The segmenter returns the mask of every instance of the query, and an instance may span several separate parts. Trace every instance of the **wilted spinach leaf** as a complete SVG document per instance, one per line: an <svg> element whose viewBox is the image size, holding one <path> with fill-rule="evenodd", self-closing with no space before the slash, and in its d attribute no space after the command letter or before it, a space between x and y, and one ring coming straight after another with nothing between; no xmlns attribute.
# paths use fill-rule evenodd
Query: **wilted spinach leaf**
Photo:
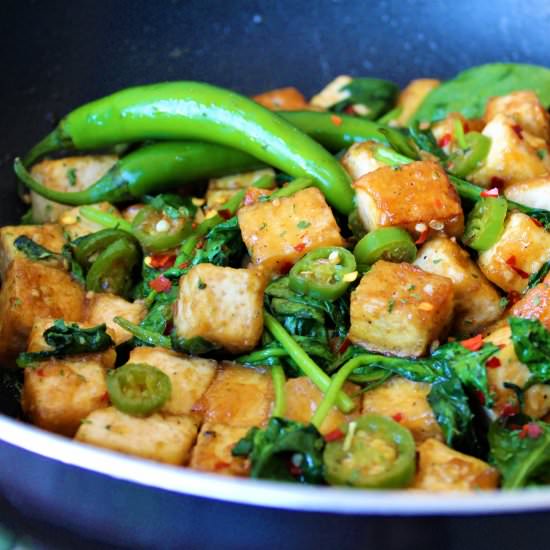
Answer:
<svg viewBox="0 0 550 550"><path fill-rule="evenodd" d="M26 255L29 259L34 261L49 260L54 260L57 262L62 262L63 258L58 254L51 251L37 243L30 238L24 235L19 235L14 241L15 248Z"/></svg>

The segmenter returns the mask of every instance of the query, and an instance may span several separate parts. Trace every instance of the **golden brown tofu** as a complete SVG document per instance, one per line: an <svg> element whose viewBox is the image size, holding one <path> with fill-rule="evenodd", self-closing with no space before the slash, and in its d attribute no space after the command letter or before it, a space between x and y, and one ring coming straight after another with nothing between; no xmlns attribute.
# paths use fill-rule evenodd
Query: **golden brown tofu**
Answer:
<svg viewBox="0 0 550 550"><path fill-rule="evenodd" d="M226 362L218 371L212 383L194 408L195 412L203 415L205 423L212 423L238 427L250 427L263 425L269 417L273 401L273 387L270 374L263 369L250 368Z"/></svg>
<svg viewBox="0 0 550 550"><path fill-rule="evenodd" d="M106 369L98 354L84 354L63 359L44 361L35 368L26 368L22 396L22 406L25 413L32 423L46 430L71 437L75 434L84 418L94 410L108 406L109 402L106 383Z"/></svg>
<svg viewBox="0 0 550 550"><path fill-rule="evenodd" d="M215 376L217 363L212 360L186 356L161 348L137 347L132 350L129 357L128 363L144 363L154 366L166 374L170 379L172 387L171 397L163 406L160 412L165 414L180 415L190 413L194 405L203 395Z"/></svg>
<svg viewBox="0 0 550 550"><path fill-rule="evenodd" d="M468 491L497 489L499 481L499 475L497 471L486 463L476 458L451 449L441 442L434 439L428 439L418 447L419 460L417 474L412 488L429 491Z"/></svg>
<svg viewBox="0 0 550 550"><path fill-rule="evenodd" d="M15 257L7 271L0 294L0 361L4 364L15 358L17 354L25 350L34 319L44 317L63 319L67 321L79 321L82 317L84 291L65 271L23 258Z"/></svg>
<svg viewBox="0 0 550 550"><path fill-rule="evenodd" d="M362 278L360 283L351 296L351 325L349 335L351 341L373 351L401 356L417 357L426 353L432 343L446 333L452 318L454 294L452 281L446 277L425 272L418 268L405 263L397 264L379 260Z"/></svg>
<svg viewBox="0 0 550 550"><path fill-rule="evenodd" d="M254 96L252 99L258 103L271 110L304 110L308 108L308 104L302 93L297 89L293 87L285 87L283 88L275 89Z"/></svg>
<svg viewBox="0 0 550 550"><path fill-rule="evenodd" d="M246 435L249 429L245 427L238 427L219 424L207 423L202 426L198 436L196 445L193 449L190 463L190 467L197 470L214 472L225 475L238 476L247 476L250 468L250 463L245 457L233 457L231 452L236 443Z"/></svg>
<svg viewBox="0 0 550 550"><path fill-rule="evenodd" d="M398 98L397 106L403 108L399 116L396 120L397 124L401 126L405 126L413 114L417 111L421 104L429 93L440 85L440 81L436 79L423 78L412 80L401 92Z"/></svg>
<svg viewBox="0 0 550 550"><path fill-rule="evenodd" d="M410 381L401 377L393 377L389 381L378 387L363 393L362 414L373 413L393 418L406 428L410 430L417 444L431 438L442 440L443 436L441 429L428 402L428 395L431 388L430 384Z"/></svg>
<svg viewBox="0 0 550 550"><path fill-rule="evenodd" d="M546 261L550 260L550 233L538 225L528 216L522 213L514 212L507 217L504 230L498 241L489 249L479 254L478 263L481 270L488 279L506 292L513 291L521 292L527 287L529 275L537 272Z"/></svg>
<svg viewBox="0 0 550 550"><path fill-rule="evenodd" d="M452 240L445 238L435 238L424 244L420 249L414 264L427 272L447 277L453 281L455 299L453 323L451 332L463 335L471 335L479 333L482 329L498 319L502 313L499 294L474 263L467 252Z"/></svg>
<svg viewBox="0 0 550 550"><path fill-rule="evenodd" d="M539 100L535 92L531 91L518 91L505 95L491 98L487 103L484 118L487 123L495 118L498 114L503 114L510 117L522 128L531 134L547 141L550 139L550 116Z"/></svg>
<svg viewBox="0 0 550 550"><path fill-rule="evenodd" d="M304 423L309 423L324 395L320 391L311 381L308 377L302 376L301 377L293 378L287 380L285 386L285 395L286 405L284 417L293 420ZM320 427L320 431L323 435L329 433L340 427L343 423L357 417L359 410L359 399L357 395L361 388L351 383L346 383L343 390L349 395L354 396L353 399L356 405L355 411L349 415L345 415L334 405Z"/></svg>
<svg viewBox="0 0 550 550"><path fill-rule="evenodd" d="M550 210L550 176L544 176L507 185L504 191L506 198L521 204L535 208Z"/></svg>
<svg viewBox="0 0 550 550"><path fill-rule="evenodd" d="M68 236L70 240L99 231L105 228L104 227L92 221L91 221L80 213L80 207L76 207L62 213L59 218L59 222ZM122 218L117 208L107 202L97 203L89 206Z"/></svg>
<svg viewBox="0 0 550 550"><path fill-rule="evenodd" d="M334 105L346 99L350 96L349 90L343 90L343 88L352 82L352 77L345 75L340 75L332 81L322 90L317 94L311 98L310 103L315 107L322 109L328 109Z"/></svg>
<svg viewBox="0 0 550 550"><path fill-rule="evenodd" d="M292 196L242 207L237 214L243 239L254 264L259 265L268 273L275 273L285 271L306 253L316 248L327 246L336 246L344 244L339 229L331 209L327 204L321 192L315 188L310 188L297 192Z"/></svg>
<svg viewBox="0 0 550 550"><path fill-rule="evenodd" d="M188 462L191 449L196 439L197 427L193 418L189 416L164 416L157 413L144 418L129 416L112 407L93 411L82 423L76 435L76 439L82 442L105 448L123 453L174 465L184 465Z"/></svg>
<svg viewBox="0 0 550 550"><path fill-rule="evenodd" d="M255 347L263 332L263 300L264 278L258 271L251 269L237 269L215 266L211 264L198 264L180 279L179 295L175 308L174 325L178 336L185 338L201 337L234 353L249 351Z"/></svg>
<svg viewBox="0 0 550 550"><path fill-rule="evenodd" d="M537 319L545 326L547 330L550 330L550 274L543 281L530 290L511 308L510 315L531 319Z"/></svg>
<svg viewBox="0 0 550 550"><path fill-rule="evenodd" d="M116 295L109 293L101 293L87 292L86 297L84 317L84 321L92 325L106 324L108 333L114 341L116 346L131 339L132 335L113 321L114 317L121 317L135 324L139 324L143 319L148 311L142 301L131 303Z"/></svg>
<svg viewBox="0 0 550 550"><path fill-rule="evenodd" d="M341 159L341 163L352 179L354 181L367 174L386 165L375 158L375 153L380 144L373 141L364 141L352 145Z"/></svg>
<svg viewBox="0 0 550 550"><path fill-rule="evenodd" d="M116 156L110 155L99 155L97 156L87 156L71 157L55 160L45 160L32 167L31 175L48 188L64 192L80 191L89 187L103 176L118 160ZM71 207L48 200L34 192L31 192L33 218L35 222L55 222L63 212L71 208Z"/></svg>
<svg viewBox="0 0 550 550"><path fill-rule="evenodd" d="M431 161L418 161L397 168L386 166L367 174L354 182L358 211L365 228L371 231L381 227L402 227L417 236L430 228L433 232L442 232L450 236L461 236L464 228L464 217L459 197L444 170L438 163Z"/></svg>

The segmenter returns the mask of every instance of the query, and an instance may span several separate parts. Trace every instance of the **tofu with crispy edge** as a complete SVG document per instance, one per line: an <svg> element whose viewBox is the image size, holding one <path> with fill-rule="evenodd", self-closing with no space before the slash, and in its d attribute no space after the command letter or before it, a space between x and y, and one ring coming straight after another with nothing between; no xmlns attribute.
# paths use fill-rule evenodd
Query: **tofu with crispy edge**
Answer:
<svg viewBox="0 0 550 550"><path fill-rule="evenodd" d="M518 91L502 96L493 97L487 103L484 118L486 122L493 120L497 115L502 114L512 118L519 126L531 134L540 138L546 141L550 140L550 117L547 111L541 103L536 93L532 91L527 90L525 91Z"/></svg>
<svg viewBox="0 0 550 550"><path fill-rule="evenodd" d="M197 442L192 452L190 464L190 467L197 470L213 472L226 475L235 476L247 476L250 468L250 462L244 457L236 457L232 456L232 449L240 439L246 436L249 428L243 427L228 426L223 424L209 423L202 424L202 426L197 438Z"/></svg>
<svg viewBox="0 0 550 550"><path fill-rule="evenodd" d="M469 175L468 179L477 184L486 187L494 186L495 178L502 180L507 184L518 182L545 175L550 171L550 157L547 144L544 140L531 135L520 127L514 119L503 114L497 114L483 129L482 134L492 139L489 152L485 161L481 164L480 168Z"/></svg>
<svg viewBox="0 0 550 550"><path fill-rule="evenodd" d="M299 90L294 87L285 87L268 91L254 96L252 99L258 103L271 110L306 110L309 106L304 96Z"/></svg>
<svg viewBox="0 0 550 550"><path fill-rule="evenodd" d="M507 185L504 192L506 198L521 204L535 208L550 210L550 176L544 176Z"/></svg>
<svg viewBox="0 0 550 550"><path fill-rule="evenodd" d="M421 443L427 439L432 438L443 441L443 434L428 401L428 395L431 388L430 384L411 381L401 377L393 377L382 385L364 393L362 400L362 414L373 413L393 418L406 428L410 430L417 444Z"/></svg>
<svg viewBox="0 0 550 550"><path fill-rule="evenodd" d="M67 192L80 191L89 187L105 175L112 166L117 162L118 158L112 155L99 155L95 156L86 156L68 157L56 160L45 160L32 167L31 176L47 187L58 191ZM63 212L72 208L49 200L31 191L32 210L34 221L38 223L49 222L55 222Z"/></svg>
<svg viewBox="0 0 550 550"><path fill-rule="evenodd" d="M352 82L352 78L347 75L340 75L328 84L317 94L312 97L310 101L311 105L323 109L328 109L334 105L346 99L350 96L349 90L343 90L343 88Z"/></svg>
<svg viewBox="0 0 550 550"><path fill-rule="evenodd" d="M426 272L448 277L453 282L455 298L453 324L451 332L463 335L475 335L502 315L500 296L496 290L481 272L468 253L452 240L445 238L434 238L423 245L420 249L414 264Z"/></svg>
<svg viewBox="0 0 550 550"><path fill-rule="evenodd" d="M405 126L413 114L417 111L421 104L429 93L440 85L441 82L436 79L424 78L412 80L401 92L398 98L397 107L401 107L402 111L396 120L397 124L401 126Z"/></svg>
<svg viewBox="0 0 550 550"><path fill-rule="evenodd" d="M550 260L550 233L538 225L528 215L516 212L509 215L506 220L504 230L498 241L489 249L479 254L478 263L481 270L488 279L506 292L513 291L521 292L525 289L528 283L529 276L537 272L546 261Z"/></svg>
<svg viewBox="0 0 550 550"><path fill-rule="evenodd" d="M159 412L172 415L189 414L196 402L202 397L214 378L217 364L215 361L196 357L190 357L161 348L137 347L130 352L128 363L144 363L154 366L166 374L170 379L172 387L171 397L163 406Z"/></svg>
<svg viewBox="0 0 550 550"><path fill-rule="evenodd" d="M311 381L308 377L302 376L295 378L291 378L286 381L284 390L286 406L284 416L286 418L308 424L323 398L323 394L320 391ZM344 387L344 391L353 398L356 405L354 412L346 416L334 405L322 424L319 431L323 434L329 433L340 427L345 422L353 419L358 416L359 408L359 398L357 394L361 391L357 385L347 382Z"/></svg>
<svg viewBox="0 0 550 550"><path fill-rule="evenodd" d="M254 264L259 265L268 273L279 273L285 271L311 249L328 246L340 246L344 242L333 214L320 191L316 188L307 188L291 196L242 207L238 213L238 219L243 239Z"/></svg>
<svg viewBox="0 0 550 550"><path fill-rule="evenodd" d="M412 488L429 491L468 491L497 489L499 481L499 473L488 464L474 457L455 451L436 439L428 439L417 448L419 456L417 474Z"/></svg>
<svg viewBox="0 0 550 550"><path fill-rule="evenodd" d="M197 426L193 418L189 416L167 416L156 413L145 418L126 415L113 407L95 410L83 421L76 435L77 440L86 443L123 453L174 465L185 465L189 459L191 449L195 442L197 434Z"/></svg>
<svg viewBox="0 0 550 550"><path fill-rule="evenodd" d="M249 351L255 347L263 333L263 305L264 277L255 269L234 269L205 263L194 266L188 273L181 277L179 285L179 293L175 308L174 324L177 336L185 338L201 337L212 343L217 344L234 353Z"/></svg>
<svg viewBox="0 0 550 550"><path fill-rule="evenodd" d="M430 229L435 232L441 232L450 236L460 236L464 229L464 216L460 200L456 191L442 167L435 161L417 161L397 168L386 166L365 175L353 183L356 193L356 199L359 215L365 227L370 231L383 227L401 227L417 236Z"/></svg>
<svg viewBox="0 0 550 550"><path fill-rule="evenodd" d="M550 332L550 273L544 280L526 293L518 302L514 304L510 311L510 315L531 319L538 319Z"/></svg>
<svg viewBox="0 0 550 550"><path fill-rule="evenodd" d="M504 383L511 383L523 388L530 376L530 372L527 366L520 362L515 352L511 336L511 330L508 324L497 328L485 337L485 341L490 342L501 348L492 356L497 358L499 362L496 367L487 367L487 374L489 386L496 396L494 410L499 415L506 411L506 409L517 405L516 393L511 389L505 387ZM550 385L537 384L532 386L524 393L525 407L525 413L534 418L541 418L550 412Z"/></svg>
<svg viewBox="0 0 550 550"><path fill-rule="evenodd" d="M205 393L192 410L203 416L205 423L222 424L235 427L246 427L261 426L268 420L271 410L274 396L271 376L265 369L245 367L237 364L225 363L218 370L214 380Z"/></svg>
<svg viewBox="0 0 550 550"><path fill-rule="evenodd" d="M104 227L84 217L80 212L80 206L66 211L61 214L58 220L70 240L93 233L97 232L105 228ZM117 208L107 202L103 202L89 206L102 211L114 215L123 219Z"/></svg>
<svg viewBox="0 0 550 550"><path fill-rule="evenodd" d="M81 319L83 311L84 292L80 285L72 280L69 274L62 270L23 258L16 257L8 269L0 293L0 363L8 366L9 361L15 359L18 354L26 349L28 337L35 319L45 317L63 319L67 321L77 321Z"/></svg>
<svg viewBox="0 0 550 550"><path fill-rule="evenodd" d="M143 302L139 301L132 303L127 301L121 297L110 293L100 293L88 292L86 295L84 316L84 320L92 325L96 325L105 323L107 327L107 331L117 346L131 339L132 335L113 321L116 316L121 317L135 324L139 324L145 317L147 310Z"/></svg>
<svg viewBox="0 0 550 550"><path fill-rule="evenodd" d="M27 258L24 252L20 251L15 247L14 242L18 237L23 235L31 239L36 243L46 248L52 252L60 253L65 242L61 226L54 224L46 224L42 225L5 226L0 228L0 278L3 280L9 266L15 257L22 257Z"/></svg>
<svg viewBox="0 0 550 550"><path fill-rule="evenodd" d="M352 293L350 314L351 320L349 338L352 342L373 351L401 356L417 357L426 353L432 343L445 334L452 320L454 295L453 284L449 278L425 272L419 268L406 263L398 264L379 260L362 278L359 285Z"/></svg>
<svg viewBox="0 0 550 550"><path fill-rule="evenodd" d="M354 181L368 173L372 172L386 165L375 158L375 153L380 144L373 141L364 141L352 145L347 151L341 159L341 163L345 169Z"/></svg>

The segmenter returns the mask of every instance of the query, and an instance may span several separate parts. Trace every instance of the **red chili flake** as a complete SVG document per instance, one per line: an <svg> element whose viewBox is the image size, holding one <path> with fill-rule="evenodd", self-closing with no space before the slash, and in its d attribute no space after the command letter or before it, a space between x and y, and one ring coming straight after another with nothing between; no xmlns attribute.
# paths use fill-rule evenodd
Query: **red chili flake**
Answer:
<svg viewBox="0 0 550 550"><path fill-rule="evenodd" d="M202 240L196 245L196 249L201 249L203 248L205 243L204 244L204 240Z"/></svg>
<svg viewBox="0 0 550 550"><path fill-rule="evenodd" d="M505 184L506 183L504 179L497 176L492 176L494 177L491 177L490 183L492 187L496 187L500 192L504 188Z"/></svg>
<svg viewBox="0 0 550 550"><path fill-rule="evenodd" d="M195 222L193 222L191 226L193 228L191 229L196 229L196 228L198 224Z"/></svg>
<svg viewBox="0 0 550 550"><path fill-rule="evenodd" d="M401 422L402 421L404 417L403 413L399 412L393 415L392 414L392 419L397 422Z"/></svg>
<svg viewBox="0 0 550 550"><path fill-rule="evenodd" d="M512 126L512 130L515 132L519 139L523 139L523 135L522 134L523 130L521 126L518 124L516 124Z"/></svg>
<svg viewBox="0 0 550 550"><path fill-rule="evenodd" d="M324 436L325 441L328 442L336 441L343 438L345 434L343 434L345 433L338 428L328 433Z"/></svg>
<svg viewBox="0 0 550 550"><path fill-rule="evenodd" d="M452 134L450 133L446 133L448 134L445 134L440 138L438 142L438 147L443 148L450 144L452 140Z"/></svg>
<svg viewBox="0 0 550 550"><path fill-rule="evenodd" d="M514 416L519 412L518 405L515 403L505 403L502 407L500 412L500 416L505 418L508 417Z"/></svg>
<svg viewBox="0 0 550 550"><path fill-rule="evenodd" d="M517 261L516 257L513 255L506 260L506 264L517 274L522 278L525 279L529 278L529 274L517 266Z"/></svg>
<svg viewBox="0 0 550 550"><path fill-rule="evenodd" d="M295 465L291 462L289 464L289 472L294 476L299 476L303 473L301 468Z"/></svg>
<svg viewBox="0 0 550 550"><path fill-rule="evenodd" d="M149 286L154 290L158 292L166 292L170 290L172 285L171 281L163 275L159 275L158 277L149 282Z"/></svg>
<svg viewBox="0 0 550 550"><path fill-rule="evenodd" d="M475 390L474 393L479 403L483 406L485 405L485 397L482 391L478 390Z"/></svg>
<svg viewBox="0 0 550 550"><path fill-rule="evenodd" d="M497 368L501 366L501 362L498 357L493 356L486 361L485 365L489 368Z"/></svg>
<svg viewBox="0 0 550 550"><path fill-rule="evenodd" d="M40 377L44 377L45 376L45 372L44 368L40 367L42 368L40 368L36 370L36 374Z"/></svg>
<svg viewBox="0 0 550 550"><path fill-rule="evenodd" d="M225 462L221 461L219 461L214 464L214 470L217 471L230 467L230 463Z"/></svg>
<svg viewBox="0 0 550 550"><path fill-rule="evenodd" d="M231 218L232 216L232 214L230 210L226 209L223 209L218 211L218 215L224 219L225 220L227 220Z"/></svg>
<svg viewBox="0 0 550 550"><path fill-rule="evenodd" d="M468 133L469 129L469 126L468 121L463 121L462 124L464 132L464 133Z"/></svg>
<svg viewBox="0 0 550 550"><path fill-rule="evenodd" d="M100 399L101 402L107 403L109 400L109 396L108 392L104 392Z"/></svg>
<svg viewBox="0 0 550 550"><path fill-rule="evenodd" d="M473 337L459 342L461 345L470 351L478 351L483 345L483 339L481 334L477 334L477 335Z"/></svg>
<svg viewBox="0 0 550 550"><path fill-rule="evenodd" d="M541 436L543 432L542 428L538 425L534 423L527 423L529 424L525 424L522 428L522 433L525 433L527 437L531 438L532 439L536 439ZM522 434L520 432L520 438Z"/></svg>
<svg viewBox="0 0 550 550"><path fill-rule="evenodd" d="M184 262L180 264L179 264L178 268L181 269L185 269L189 266L189 262Z"/></svg>
<svg viewBox="0 0 550 550"><path fill-rule="evenodd" d="M488 197L495 198L499 196L500 192L499 188L498 187L494 187L487 190L482 191L480 194L481 197Z"/></svg>
<svg viewBox="0 0 550 550"><path fill-rule="evenodd" d="M518 302L521 298L520 292L513 290L508 293L507 297L508 301L508 305L509 307L513 305Z"/></svg>
<svg viewBox="0 0 550 550"><path fill-rule="evenodd" d="M296 252L300 253L304 251L306 247L306 244L304 243L299 243L293 247Z"/></svg>
<svg viewBox="0 0 550 550"><path fill-rule="evenodd" d="M332 115L330 118L331 122L336 126L340 126L341 125L343 121L342 118L336 115Z"/></svg>
<svg viewBox="0 0 550 550"><path fill-rule="evenodd" d="M167 268L173 266L175 261L176 255L162 254L164 255L155 255L150 257L150 264L152 268L158 269Z"/></svg>
<svg viewBox="0 0 550 550"><path fill-rule="evenodd" d="M429 234L429 228L426 228L426 229L422 231L415 242L415 244L420 245L424 243L427 239Z"/></svg>
<svg viewBox="0 0 550 550"><path fill-rule="evenodd" d="M441 209L443 205L440 199L436 199L434 202L434 204L437 209Z"/></svg>
<svg viewBox="0 0 550 550"><path fill-rule="evenodd" d="M356 114L353 105L348 105L344 110L345 113L350 115L354 115Z"/></svg>
<svg viewBox="0 0 550 550"><path fill-rule="evenodd" d="M341 354L345 353L351 344L351 341L347 336L343 341L338 350L338 353Z"/></svg>
<svg viewBox="0 0 550 550"><path fill-rule="evenodd" d="M530 218L533 223L538 227L543 227L543 224L538 220L534 218Z"/></svg>

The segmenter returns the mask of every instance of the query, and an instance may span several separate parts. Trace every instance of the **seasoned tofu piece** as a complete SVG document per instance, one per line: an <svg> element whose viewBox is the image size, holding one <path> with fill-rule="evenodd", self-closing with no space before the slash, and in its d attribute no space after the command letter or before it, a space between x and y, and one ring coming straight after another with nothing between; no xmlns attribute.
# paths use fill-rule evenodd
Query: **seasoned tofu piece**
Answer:
<svg viewBox="0 0 550 550"><path fill-rule="evenodd" d="M354 181L368 173L372 172L386 165L375 158L375 153L380 144L373 141L364 141L352 145L341 159L341 163L345 169Z"/></svg>
<svg viewBox="0 0 550 550"><path fill-rule="evenodd" d="M308 188L296 193L292 196L242 207L237 214L243 239L254 264L259 265L269 273L283 272L308 252L316 248L328 246L339 246L344 242L333 214L320 191L316 188Z"/></svg>
<svg viewBox="0 0 550 550"><path fill-rule="evenodd" d="M511 337L511 330L508 324L497 328L484 338L488 341L502 348L493 355L499 360L499 364L494 368L487 367L488 381L491 389L496 395L494 410L500 416L506 409L517 405L517 399L514 391L504 386L506 382L514 384L520 387L524 386L530 376L530 372L527 366L520 362L516 355ZM524 394L525 406L525 413L534 418L541 418L550 412L550 385L537 384L530 387Z"/></svg>
<svg viewBox="0 0 550 550"><path fill-rule="evenodd" d="M351 296L351 325L349 335L351 341L373 351L401 356L417 357L426 353L432 343L446 333L452 319L454 294L453 283L449 278L429 273L409 264L378 261L362 278L360 283Z"/></svg>
<svg viewBox="0 0 550 550"><path fill-rule="evenodd" d="M482 134L491 139L491 146L487 157L479 169L468 176L469 180L486 188L494 185L495 178L509 184L545 175L550 171L550 158L547 145L545 141L535 137L522 130L512 118L502 114L497 114L483 129Z"/></svg>
<svg viewBox="0 0 550 550"><path fill-rule="evenodd" d="M52 359L39 363L37 367L25 369L22 403L23 410L32 423L46 430L72 437L78 429L82 421L93 411L108 406L109 402L106 383L106 369L98 354L84 354L61 359Z"/></svg>
<svg viewBox="0 0 550 550"><path fill-rule="evenodd" d="M0 361L3 365L14 359L21 352L25 350L34 319L44 317L63 319L67 321L79 321L82 317L84 292L80 285L72 280L69 274L60 269L24 258L16 257L7 271L0 293Z"/></svg>
<svg viewBox="0 0 550 550"><path fill-rule="evenodd" d="M271 110L285 110L289 111L296 110L305 110L308 108L308 104L302 93L294 87L286 87L272 90L256 95L252 99L258 103Z"/></svg>
<svg viewBox="0 0 550 550"><path fill-rule="evenodd" d="M412 488L430 491L469 491L497 489L499 480L499 473L488 464L474 457L455 451L436 439L428 439L418 447L419 458L417 474Z"/></svg>
<svg viewBox="0 0 550 550"><path fill-rule="evenodd" d="M194 448L191 456L190 467L197 470L215 472L221 474L235 476L247 476L250 468L250 463L245 457L234 457L231 452L236 443L246 435L249 429L245 427L238 427L212 423L205 423L201 428Z"/></svg>
<svg viewBox="0 0 550 550"><path fill-rule="evenodd" d="M156 413L145 418L129 416L113 407L95 410L83 421L76 435L77 440L86 443L131 455L175 465L184 465L188 462L191 449L195 441L197 433L197 427L193 418L189 416L166 416Z"/></svg>
<svg viewBox="0 0 550 550"><path fill-rule="evenodd" d="M346 99L350 96L350 91L341 89L343 88L352 82L352 77L345 75L340 75L332 81L322 90L317 94L311 98L310 102L313 106L324 109L328 109L334 105Z"/></svg>
<svg viewBox="0 0 550 550"><path fill-rule="evenodd" d="M386 166L369 173L355 181L353 185L357 193L356 198L359 215L365 227L370 231L383 227L402 227L414 235L418 235L429 229L452 236L460 236L464 229L464 217L459 197L443 168L435 161L418 161L397 168Z"/></svg>
<svg viewBox="0 0 550 550"><path fill-rule="evenodd" d="M32 167L31 176L47 187L59 191L67 192L80 191L89 187L106 174L111 167L117 162L118 158L112 155L99 155L95 156L86 156L68 157L56 160L45 160ZM32 208L34 221L38 223L49 222L55 222L63 212L72 208L49 200L31 191Z"/></svg>
<svg viewBox="0 0 550 550"><path fill-rule="evenodd" d="M59 222L68 236L70 240L102 230L104 227L92 221L81 215L79 206L66 211L60 215ZM89 206L122 218L117 208L107 202L103 202Z"/></svg>
<svg viewBox="0 0 550 550"><path fill-rule="evenodd" d="M286 380L285 391L286 408L283 417L303 423L309 423L312 417L323 398L323 394L320 391L311 381L308 377L303 376L294 378ZM323 422L320 431L323 435L329 433L340 427L345 422L353 419L358 416L359 408L359 399L357 395L361 388L351 383L345 383L344 390L348 395L355 396L353 399L356 405L355 412L349 415L344 415L335 405L331 410Z"/></svg>
<svg viewBox="0 0 550 550"><path fill-rule="evenodd" d="M189 357L161 348L137 347L132 350L127 363L144 363L154 366L166 374L170 379L172 387L171 397L163 406L160 412L165 414L176 415L181 415L190 413L194 405L203 395L213 380L216 373L216 362L198 357Z"/></svg>
<svg viewBox="0 0 550 550"><path fill-rule="evenodd" d="M431 438L443 441L443 434L428 401L428 395L431 388L430 384L411 381L401 377L393 377L382 385L363 394L362 413L373 413L393 418L406 428L410 430L417 444Z"/></svg>
<svg viewBox="0 0 550 550"><path fill-rule="evenodd" d="M397 106L403 108L399 116L396 120L397 124L401 126L406 126L410 118L418 109L425 98L431 91L439 86L441 82L436 79L423 78L412 80L401 92L398 98Z"/></svg>
<svg viewBox="0 0 550 550"><path fill-rule="evenodd" d="M497 115L502 114L512 118L519 126L531 134L540 138L546 141L550 140L550 116L540 101L535 92L526 90L513 92L507 95L494 97L487 102L484 118L486 122L493 120Z"/></svg>
<svg viewBox="0 0 550 550"><path fill-rule="evenodd" d="M92 325L106 324L108 333L114 341L116 346L131 339L132 335L114 322L114 318L118 316L123 318L135 324L139 324L145 317L147 310L143 302L139 301L132 303L116 295L109 293L100 293L88 292L86 296L84 320Z"/></svg>
<svg viewBox="0 0 550 550"><path fill-rule="evenodd" d="M544 176L507 185L504 191L506 198L521 204L535 208L550 210L550 176Z"/></svg>
<svg viewBox="0 0 550 550"><path fill-rule="evenodd" d="M3 280L9 266L15 257L27 257L24 253L20 251L14 246L14 242L18 237L23 235L31 239L38 244L55 253L60 253L65 242L61 226L54 224L46 224L42 225L5 226L0 228L0 278Z"/></svg>
<svg viewBox="0 0 550 550"><path fill-rule="evenodd" d="M527 215L517 212L509 215L506 220L504 230L498 241L489 249L479 254L478 263L481 270L488 279L506 292L513 291L521 292L527 287L529 275L537 272L546 261L550 260L550 233L538 225Z"/></svg>
<svg viewBox="0 0 550 550"><path fill-rule="evenodd" d="M482 329L498 319L502 313L499 294L484 276L465 250L452 240L445 238L434 238L423 245L420 249L414 264L426 272L447 277L453 281L455 299L453 325L451 332L466 335L478 334Z"/></svg>
<svg viewBox="0 0 550 550"><path fill-rule="evenodd" d="M180 279L179 295L176 303L174 323L177 335L184 338L202 337L208 341L221 346L233 353L249 351L255 347L263 332L263 302L264 278L256 269L237 269L216 266L204 263L194 267Z"/></svg>
<svg viewBox="0 0 550 550"><path fill-rule="evenodd" d="M273 402L273 386L270 374L261 368L250 368L226 362L218 371L212 383L194 408L195 412L203 415L205 423L223 424L228 426L249 428L255 426L261 426L268 420Z"/></svg>
<svg viewBox="0 0 550 550"><path fill-rule="evenodd" d="M550 273L544 280L526 293L521 300L514 304L510 311L510 315L531 319L537 319L545 326L547 330L550 330Z"/></svg>

